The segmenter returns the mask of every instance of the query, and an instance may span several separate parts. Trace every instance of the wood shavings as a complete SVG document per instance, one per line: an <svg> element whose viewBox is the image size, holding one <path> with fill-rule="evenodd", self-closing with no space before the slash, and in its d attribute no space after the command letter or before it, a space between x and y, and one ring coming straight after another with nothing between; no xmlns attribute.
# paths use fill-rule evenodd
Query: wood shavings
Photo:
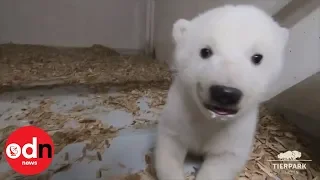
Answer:
<svg viewBox="0 0 320 180"><path fill-rule="evenodd" d="M115 127L104 125L100 120L82 118L81 116L77 116L70 114L63 114L51 112L50 107L53 102L48 99L41 102L39 107L34 108L27 114L26 118L33 121L33 124L46 130L46 131L50 131L53 133L49 133L52 137L55 144L55 153L60 152L65 146L69 144L78 142L82 142L86 140L90 140L89 149L100 148L104 147L99 145L104 142L106 138L112 138L116 136L118 130L114 128ZM71 128L66 128L70 126L65 126L66 122L72 122L74 121L79 123L75 126Z"/></svg>
<svg viewBox="0 0 320 180"><path fill-rule="evenodd" d="M98 97L104 99L104 103L107 107L111 107L115 109L122 109L135 115L140 111L140 109L137 103L137 100L144 97L148 99L148 103L149 107L156 108L162 108L162 107L165 103L167 95L167 90L169 86L169 85L168 81L167 83L151 83L147 85L142 84L132 84L125 86L118 86L120 94L116 96L100 97Z"/></svg>
<svg viewBox="0 0 320 180"><path fill-rule="evenodd" d="M88 150L99 149L103 148L105 147L100 144L104 144L106 138L113 138L117 136L117 129L113 128L112 126L106 127L101 124L101 122L98 122L93 125L85 125L81 128L77 129L72 129L68 130L58 131L53 134L52 138L55 144L55 152L57 153L63 149L66 145L74 143L87 141L87 146L86 146ZM101 154L100 157L101 159Z"/></svg>
<svg viewBox="0 0 320 180"><path fill-rule="evenodd" d="M3 88L30 88L38 86L66 85L69 84L97 84L101 83L112 84L125 84L131 82L153 82L166 80L167 82L171 77L168 67L163 63L156 61L149 57L143 56L121 56L112 49L99 45L94 45L88 48L77 48L53 47L34 45L2 44L0 47L2 54L0 58L0 82Z"/></svg>
<svg viewBox="0 0 320 180"><path fill-rule="evenodd" d="M64 114L53 112L51 110L51 106L55 103L50 99L43 99L40 103L38 107L33 108L28 111L25 118L33 122L33 125L37 126L47 131L52 137L55 144L55 153L60 152L66 145L78 142L88 141L88 148L91 150L98 149L102 152L106 146L101 145L106 141L104 140L116 137L118 129L108 125L104 124L100 121L93 118L84 118L80 115L75 115L71 113ZM80 110L79 106L75 106L77 111ZM5 140L2 140L2 146ZM6 139L6 137L3 138Z"/></svg>
<svg viewBox="0 0 320 180"><path fill-rule="evenodd" d="M134 114L136 114L137 111L139 111L139 107L137 106L136 101L141 97L137 95L136 96L129 94L125 94L127 95L112 97L114 96L109 96L107 100L106 100L103 102L107 105L106 106L115 108L116 109L123 109Z"/></svg>
<svg viewBox="0 0 320 180"><path fill-rule="evenodd" d="M299 139L294 135L295 127L290 123L288 127L287 121L286 121L280 116L270 111L261 105L259 117L260 119L257 132L255 138L256 139L251 157L252 160L248 162L244 171L251 178L255 171L262 170L262 175L268 178L283 180L292 180L297 179L301 180L316 177L311 172L313 171L320 172L319 166L311 162L310 163L316 166L316 170L310 166L305 170L298 170L292 171L281 169L274 169L270 160L277 160L277 156L280 152L284 152L290 150L299 150L303 155L303 159L307 159L310 157L306 157L306 147L299 143Z"/></svg>
<svg viewBox="0 0 320 180"><path fill-rule="evenodd" d="M156 124L158 124L158 121L153 120L139 119L135 119L131 125L133 125L134 128L138 129L142 129L151 127L155 127Z"/></svg>
<svg viewBox="0 0 320 180"><path fill-rule="evenodd" d="M263 164L259 162L257 163L259 164L257 164L261 170L265 173L270 177L274 178L276 180L280 180L280 178L274 175L271 169Z"/></svg>

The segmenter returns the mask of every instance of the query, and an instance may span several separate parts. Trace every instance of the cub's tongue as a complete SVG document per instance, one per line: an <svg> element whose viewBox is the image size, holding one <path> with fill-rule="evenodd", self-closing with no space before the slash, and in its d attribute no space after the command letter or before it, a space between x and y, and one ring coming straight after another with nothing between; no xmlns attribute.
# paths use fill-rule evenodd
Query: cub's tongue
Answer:
<svg viewBox="0 0 320 180"><path fill-rule="evenodd" d="M213 111L217 114L222 115L228 115L230 113L223 111Z"/></svg>
<svg viewBox="0 0 320 180"><path fill-rule="evenodd" d="M236 114L237 112L237 110L224 108L208 104L205 104L205 108L207 108L211 113L215 113L219 115L227 115Z"/></svg>
<svg viewBox="0 0 320 180"><path fill-rule="evenodd" d="M233 114L232 110L222 108L216 107L213 109L213 113L214 112L217 114L222 115L226 115Z"/></svg>

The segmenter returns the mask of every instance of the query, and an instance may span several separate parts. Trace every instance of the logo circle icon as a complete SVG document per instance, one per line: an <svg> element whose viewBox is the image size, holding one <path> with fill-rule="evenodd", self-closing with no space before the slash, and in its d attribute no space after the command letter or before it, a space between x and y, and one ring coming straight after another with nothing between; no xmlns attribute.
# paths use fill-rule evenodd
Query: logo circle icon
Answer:
<svg viewBox="0 0 320 180"><path fill-rule="evenodd" d="M39 174L45 171L50 165L52 161L54 154L54 146L53 142L51 138L45 131L40 128L33 126L25 126L18 129L11 133L6 142L4 151L6 156L6 159L11 168L18 173L26 176Z"/></svg>

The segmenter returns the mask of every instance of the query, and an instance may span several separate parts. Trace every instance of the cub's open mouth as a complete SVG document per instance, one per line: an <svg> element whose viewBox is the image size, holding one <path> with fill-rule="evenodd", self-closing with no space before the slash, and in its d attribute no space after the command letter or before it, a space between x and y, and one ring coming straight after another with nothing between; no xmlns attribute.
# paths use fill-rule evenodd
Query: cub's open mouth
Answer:
<svg viewBox="0 0 320 180"><path fill-rule="evenodd" d="M237 113L238 111L238 109L232 108L223 107L215 105L210 104L206 104L205 102L204 106L206 109L219 115L233 115Z"/></svg>
<svg viewBox="0 0 320 180"><path fill-rule="evenodd" d="M225 107L213 104L208 103L204 103L205 102L200 95L200 93L202 90L200 83L197 83L197 87L196 92L198 97L200 101L202 101L203 106L210 112L214 114L221 115L225 115L225 116L229 115L233 115L237 113L238 113L239 109L235 107Z"/></svg>

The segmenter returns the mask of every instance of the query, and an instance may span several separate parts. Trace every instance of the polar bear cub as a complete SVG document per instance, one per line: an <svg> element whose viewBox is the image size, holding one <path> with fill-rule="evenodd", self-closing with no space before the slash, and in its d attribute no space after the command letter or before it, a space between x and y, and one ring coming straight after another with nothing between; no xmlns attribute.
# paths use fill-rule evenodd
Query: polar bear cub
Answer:
<svg viewBox="0 0 320 180"><path fill-rule="evenodd" d="M227 5L206 11L191 20L180 19L175 22L172 33L175 45L174 56L174 67L177 73L169 90L167 102L159 121L156 151L155 149L157 177L161 180L184 180L183 165L187 152L202 155L205 159L197 175L196 180L232 180L243 169L250 154L257 122L258 107L268 89L281 72L284 60L284 51L289 35L289 31L278 24L265 12L251 5Z"/></svg>

